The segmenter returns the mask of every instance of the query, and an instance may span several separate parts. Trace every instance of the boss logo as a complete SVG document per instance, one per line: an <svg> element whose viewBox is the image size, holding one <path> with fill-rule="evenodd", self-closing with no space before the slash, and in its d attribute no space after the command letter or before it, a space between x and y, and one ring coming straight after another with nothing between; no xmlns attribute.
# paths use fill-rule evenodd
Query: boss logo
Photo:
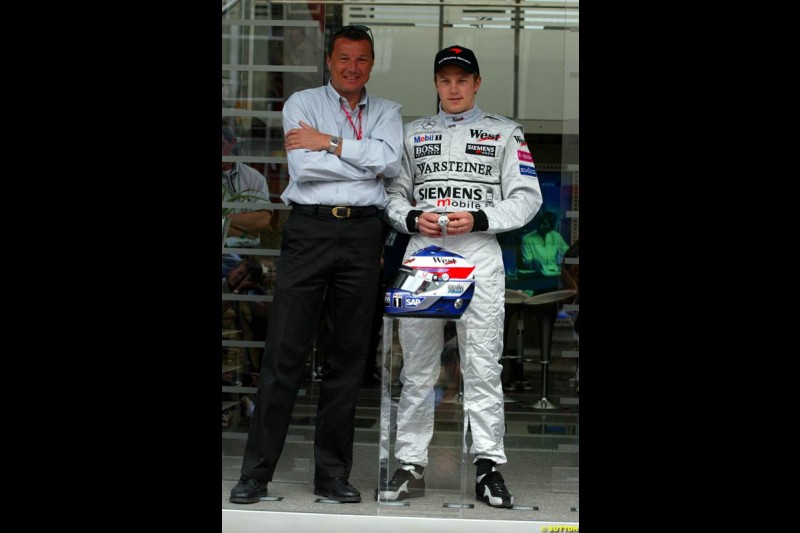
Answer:
<svg viewBox="0 0 800 533"><path fill-rule="evenodd" d="M441 144L436 144L427 144L419 146L414 146L414 154L415 158L424 157L434 155L441 155Z"/></svg>

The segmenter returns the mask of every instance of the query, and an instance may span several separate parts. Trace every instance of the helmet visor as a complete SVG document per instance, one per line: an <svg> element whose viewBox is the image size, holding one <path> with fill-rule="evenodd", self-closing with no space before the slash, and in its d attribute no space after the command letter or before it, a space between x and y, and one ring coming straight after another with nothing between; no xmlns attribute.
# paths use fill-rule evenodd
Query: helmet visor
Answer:
<svg viewBox="0 0 800 533"><path fill-rule="evenodd" d="M416 270L405 267L400 267L391 286L392 288L410 292L412 293L424 291L432 284L432 277L431 273L421 270Z"/></svg>

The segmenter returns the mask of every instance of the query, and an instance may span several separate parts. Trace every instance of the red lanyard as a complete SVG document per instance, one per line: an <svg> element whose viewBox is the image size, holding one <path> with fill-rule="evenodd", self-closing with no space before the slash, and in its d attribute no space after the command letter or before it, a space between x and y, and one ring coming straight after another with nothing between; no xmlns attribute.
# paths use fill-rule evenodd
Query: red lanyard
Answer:
<svg viewBox="0 0 800 533"><path fill-rule="evenodd" d="M362 120L361 122L363 107L359 105L359 111L357 119L358 123L358 127L357 129L350 113L344 106L340 101L340 106L346 114L348 120L352 126L358 140L362 140Z"/></svg>

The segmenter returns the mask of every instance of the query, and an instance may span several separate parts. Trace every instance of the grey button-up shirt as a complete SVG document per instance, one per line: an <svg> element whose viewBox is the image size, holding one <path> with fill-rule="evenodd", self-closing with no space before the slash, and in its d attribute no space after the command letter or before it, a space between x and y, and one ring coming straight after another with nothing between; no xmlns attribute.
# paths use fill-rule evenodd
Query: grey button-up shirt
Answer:
<svg viewBox="0 0 800 533"><path fill-rule="evenodd" d="M283 109L283 132L300 127L300 120L323 133L341 136L341 158L324 150L316 151L301 149L287 151L290 182L280 198L287 204L308 204L385 207L387 199L382 175L390 178L399 175L403 150L403 127L400 103L364 93L359 105L364 107L361 118L362 140L357 140L357 134L342 107L349 110L349 105L329 83L324 86L299 91L288 97ZM350 113L357 127L358 108Z"/></svg>

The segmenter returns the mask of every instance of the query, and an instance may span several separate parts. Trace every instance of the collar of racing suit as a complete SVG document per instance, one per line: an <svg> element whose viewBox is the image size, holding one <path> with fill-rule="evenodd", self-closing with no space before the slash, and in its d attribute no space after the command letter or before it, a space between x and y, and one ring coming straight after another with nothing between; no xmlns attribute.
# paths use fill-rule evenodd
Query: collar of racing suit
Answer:
<svg viewBox="0 0 800 533"><path fill-rule="evenodd" d="M443 111L440 103L438 115L447 127L471 123L477 120L482 114L480 108L476 105L471 109L462 113L456 114L450 114Z"/></svg>

